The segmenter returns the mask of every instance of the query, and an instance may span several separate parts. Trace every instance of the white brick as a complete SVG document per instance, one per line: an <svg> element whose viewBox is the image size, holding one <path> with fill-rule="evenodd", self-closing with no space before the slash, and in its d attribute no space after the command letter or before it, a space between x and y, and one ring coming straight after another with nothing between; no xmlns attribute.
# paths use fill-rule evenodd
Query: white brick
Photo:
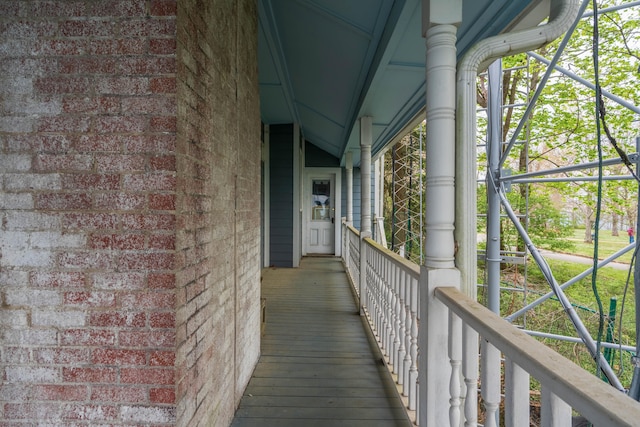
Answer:
<svg viewBox="0 0 640 427"><path fill-rule="evenodd" d="M107 419L110 417L109 413L110 413L109 409L105 409L105 407L100 405L82 405L70 404L68 407L67 412L73 414L72 417L74 419L86 421L99 421ZM108 426L105 424L97 424L93 422L89 425L99 427L103 426L106 427ZM67 419L70 415L66 415ZM114 424L108 424L109 426Z"/></svg>
<svg viewBox="0 0 640 427"><path fill-rule="evenodd" d="M20 249L2 248L2 257L0 260L0 267L52 267L54 263L53 254L52 252L43 250L25 249Z"/></svg>
<svg viewBox="0 0 640 427"><path fill-rule="evenodd" d="M6 210L11 209L33 209L34 207L33 197L31 194L23 193L2 193L0 196L0 209Z"/></svg>
<svg viewBox="0 0 640 427"><path fill-rule="evenodd" d="M31 247L36 249L57 248L75 248L84 247L86 241L86 237L79 234L51 232L33 232L30 237Z"/></svg>
<svg viewBox="0 0 640 427"><path fill-rule="evenodd" d="M58 342L56 330L49 329L45 330L39 329L17 330L1 329L1 338L4 345L22 346L39 345L37 346L56 345Z"/></svg>
<svg viewBox="0 0 640 427"><path fill-rule="evenodd" d="M3 103L4 109L8 114L42 115L55 115L60 113L62 111L60 100L34 101L29 95L23 94L17 94L19 95L7 96L6 95Z"/></svg>
<svg viewBox="0 0 640 427"><path fill-rule="evenodd" d="M20 231L7 231L0 233L0 248L4 250L26 250L29 245L29 233Z"/></svg>
<svg viewBox="0 0 640 427"><path fill-rule="evenodd" d="M14 94L18 93L23 94L30 94L33 90L33 86L32 79L27 77L15 76L7 77L9 76L0 77L0 94L8 94L6 93Z"/></svg>
<svg viewBox="0 0 640 427"><path fill-rule="evenodd" d="M32 311L32 322L33 326L45 326L65 328L85 326L86 314L81 311L59 311L41 310L37 309Z"/></svg>
<svg viewBox="0 0 640 427"><path fill-rule="evenodd" d="M22 212L10 211L6 213L4 226L6 230L26 230L61 229L61 222L60 217L53 215L30 212Z"/></svg>
<svg viewBox="0 0 640 427"><path fill-rule="evenodd" d="M28 322L27 312L24 310L13 310L3 309L0 313L0 326L14 326L27 326Z"/></svg>
<svg viewBox="0 0 640 427"><path fill-rule="evenodd" d="M175 408L159 407L129 406L121 406L121 419L125 422L132 422L148 424L163 423L171 423L175 422Z"/></svg>
<svg viewBox="0 0 640 427"><path fill-rule="evenodd" d="M57 306L61 304L62 298L59 292L46 290L15 289L9 290L5 293L5 304L12 306Z"/></svg>
<svg viewBox="0 0 640 427"><path fill-rule="evenodd" d="M0 157L0 170L7 171L27 171L31 169L32 156L23 154L5 154Z"/></svg>
<svg viewBox="0 0 640 427"><path fill-rule="evenodd" d="M10 366L5 369L6 376L8 383L25 382L30 383L55 382L59 382L61 378L60 370L55 368L33 367L14 367Z"/></svg>
<svg viewBox="0 0 640 427"><path fill-rule="evenodd" d="M0 118L0 132L14 132L27 133L33 131L35 119L30 117L17 117L5 116Z"/></svg>
<svg viewBox="0 0 640 427"><path fill-rule="evenodd" d="M13 271L9 270L0 272L0 288L18 287L22 287L27 286L28 282L28 273L23 271ZM1 235L4 233L0 233L0 237Z"/></svg>
<svg viewBox="0 0 640 427"><path fill-rule="evenodd" d="M3 179L4 185L4 189L10 191L33 190L57 190L62 188L61 179L60 174L4 174Z"/></svg>

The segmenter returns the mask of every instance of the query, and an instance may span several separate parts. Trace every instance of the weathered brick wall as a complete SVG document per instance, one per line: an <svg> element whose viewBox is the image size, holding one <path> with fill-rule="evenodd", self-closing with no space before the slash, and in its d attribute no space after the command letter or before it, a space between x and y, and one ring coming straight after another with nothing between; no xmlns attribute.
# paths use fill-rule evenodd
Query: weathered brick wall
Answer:
<svg viewBox="0 0 640 427"><path fill-rule="evenodd" d="M80 1L57 0L44 1L0 0L0 268L0 364L0 425L175 425L175 385L175 278L176 104L175 54L176 2L168 0Z"/></svg>
<svg viewBox="0 0 640 427"><path fill-rule="evenodd" d="M0 425L24 425L228 425L259 353L259 204L260 154L256 54L257 21L254 1L130 0L0 0Z"/></svg>
<svg viewBox="0 0 640 427"><path fill-rule="evenodd" d="M219 1L185 0L178 3L178 119L177 164L178 171L177 218L178 227L177 242L179 269L177 276L177 309L178 425L228 426L258 357L260 321L259 311L260 175L260 125L257 80L257 13L255 0L225 0Z"/></svg>

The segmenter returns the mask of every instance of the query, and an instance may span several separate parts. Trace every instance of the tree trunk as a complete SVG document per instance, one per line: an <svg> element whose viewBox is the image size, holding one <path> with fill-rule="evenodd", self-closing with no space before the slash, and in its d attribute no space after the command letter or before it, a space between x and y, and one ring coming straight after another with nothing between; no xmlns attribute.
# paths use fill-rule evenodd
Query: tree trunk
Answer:
<svg viewBox="0 0 640 427"><path fill-rule="evenodd" d="M592 221L590 216L586 216L585 219L585 235L584 242L587 243L593 243L593 232L592 228L593 226Z"/></svg>
<svg viewBox="0 0 640 427"><path fill-rule="evenodd" d="M612 215L612 236L619 236L619 216L618 214L614 212Z"/></svg>

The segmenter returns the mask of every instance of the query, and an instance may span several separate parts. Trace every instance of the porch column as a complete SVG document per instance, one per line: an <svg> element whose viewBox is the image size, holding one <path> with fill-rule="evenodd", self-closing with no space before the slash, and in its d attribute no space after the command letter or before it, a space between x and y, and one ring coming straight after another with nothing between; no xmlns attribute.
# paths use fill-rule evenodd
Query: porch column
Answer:
<svg viewBox="0 0 640 427"><path fill-rule="evenodd" d="M346 189L347 193L346 197L347 201L346 212L346 220L348 225L353 225L353 154L351 151L347 151L345 160L346 178Z"/></svg>
<svg viewBox="0 0 640 427"><path fill-rule="evenodd" d="M456 407L450 415L450 380L452 367L447 354L447 340L459 341L462 337L450 337L448 329L448 309L433 296L434 289L441 286L460 287L460 276L454 264L455 250L454 234L455 208L454 178L455 174L455 116L456 94L456 30L462 19L462 0L423 0L423 35L426 39L426 154L425 221L426 235L424 264L421 268L419 350L421 355L419 363L419 401L418 414L420 426L442 426L458 422L459 412ZM460 392L455 390L455 398L459 398Z"/></svg>
<svg viewBox="0 0 640 427"><path fill-rule="evenodd" d="M367 247L364 240L372 236L371 217L371 155L372 133L372 117L365 116L360 118L360 142L361 156L360 167L361 175L360 240L360 278L359 282L360 290L360 315L365 315L365 308L368 304L366 284Z"/></svg>
<svg viewBox="0 0 640 427"><path fill-rule="evenodd" d="M367 234L367 238L371 236L372 229L371 225L371 156L372 134L372 117L367 116L360 118L360 137L361 159L360 165L361 171L361 225L360 223L361 233Z"/></svg>

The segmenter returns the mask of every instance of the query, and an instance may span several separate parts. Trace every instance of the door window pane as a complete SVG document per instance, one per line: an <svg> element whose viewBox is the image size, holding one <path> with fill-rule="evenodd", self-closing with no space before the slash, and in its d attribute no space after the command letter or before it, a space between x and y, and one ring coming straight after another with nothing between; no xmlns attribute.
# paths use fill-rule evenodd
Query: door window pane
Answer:
<svg viewBox="0 0 640 427"><path fill-rule="evenodd" d="M329 221L331 218L330 212L331 206L331 191L330 180L312 180L312 220L320 220Z"/></svg>

